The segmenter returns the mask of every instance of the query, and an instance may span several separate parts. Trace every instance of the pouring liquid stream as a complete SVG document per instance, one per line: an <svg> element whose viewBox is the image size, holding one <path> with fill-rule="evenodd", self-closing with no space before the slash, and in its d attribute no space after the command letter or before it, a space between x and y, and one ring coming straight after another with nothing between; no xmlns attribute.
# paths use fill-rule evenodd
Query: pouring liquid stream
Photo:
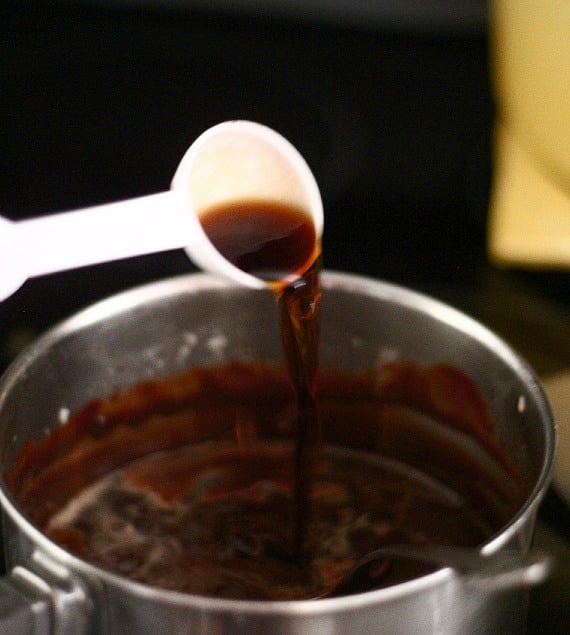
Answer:
<svg viewBox="0 0 570 635"><path fill-rule="evenodd" d="M312 470L320 438L320 428L316 402L316 382L319 346L319 326L318 322L320 297L319 285L320 247L311 218L301 208L269 201L240 201L208 210L200 216L200 221L207 236L222 256L235 266L256 277L265 280L274 291L279 309L281 338L290 381L294 392L297 407L294 456L293 519L291 542L289 546L276 545L277 555L301 562L309 555L305 551L305 539L310 513Z"/></svg>

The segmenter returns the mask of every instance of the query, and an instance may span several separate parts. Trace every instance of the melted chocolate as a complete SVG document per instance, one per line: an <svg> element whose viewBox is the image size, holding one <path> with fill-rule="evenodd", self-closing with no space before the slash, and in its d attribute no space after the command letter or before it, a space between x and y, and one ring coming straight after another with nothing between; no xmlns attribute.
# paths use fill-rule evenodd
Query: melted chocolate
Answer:
<svg viewBox="0 0 570 635"><path fill-rule="evenodd" d="M396 364L362 375L320 372L318 404L322 425L322 450L314 457L311 517L306 528L304 560L290 559L290 536L296 513L294 456L297 409L284 368L236 363L210 368L197 368L173 377L141 383L125 391L85 405L65 426L58 427L42 442L29 441L16 465L5 477L21 509L56 541L81 557L111 571L163 588L224 597L287 599L315 597L332 588L358 557L384 544L409 542L476 546L500 529L521 502L516 472L494 434L484 401L471 381L462 372L447 366L420 367L411 363ZM493 460L490 466L438 431L441 427L473 439ZM382 572L383 585L421 572L416 565L395 563Z"/></svg>

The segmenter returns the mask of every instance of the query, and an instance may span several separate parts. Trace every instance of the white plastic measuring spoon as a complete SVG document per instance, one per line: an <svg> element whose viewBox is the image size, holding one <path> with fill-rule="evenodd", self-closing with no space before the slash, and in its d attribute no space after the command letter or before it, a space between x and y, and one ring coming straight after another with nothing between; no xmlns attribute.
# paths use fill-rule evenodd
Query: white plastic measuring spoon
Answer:
<svg viewBox="0 0 570 635"><path fill-rule="evenodd" d="M224 258L214 247L205 233L199 220L200 213L216 206L243 200L259 200L296 206L307 212L313 222L316 236L320 241L323 229L323 208L319 190L313 175L302 156L286 139L270 128L254 122L238 120L221 123L205 131L190 147L179 164L169 191L143 197L15 222L0 216L0 301L10 296L29 278L97 263L183 247L196 265L207 271L224 276L246 286L257 288L267 287L267 282L241 270Z"/></svg>

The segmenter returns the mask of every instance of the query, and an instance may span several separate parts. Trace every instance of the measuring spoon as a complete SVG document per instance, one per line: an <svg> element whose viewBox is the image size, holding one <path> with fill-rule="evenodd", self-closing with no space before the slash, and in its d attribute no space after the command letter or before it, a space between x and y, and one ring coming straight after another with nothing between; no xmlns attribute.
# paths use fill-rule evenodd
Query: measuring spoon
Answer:
<svg viewBox="0 0 570 635"><path fill-rule="evenodd" d="M197 138L184 155L176 171L169 191L122 201L20 221L12 221L0 216L0 302L10 296L29 278L103 262L184 247L188 256L201 268L252 288L265 288L269 283L234 266L215 249L203 229L199 219L200 214L212 207L243 200L265 201L295 206L306 211L313 222L316 236L319 241L323 230L323 208L319 190L311 170L301 155L286 139L270 128L254 122L239 120L223 122L207 130Z"/></svg>

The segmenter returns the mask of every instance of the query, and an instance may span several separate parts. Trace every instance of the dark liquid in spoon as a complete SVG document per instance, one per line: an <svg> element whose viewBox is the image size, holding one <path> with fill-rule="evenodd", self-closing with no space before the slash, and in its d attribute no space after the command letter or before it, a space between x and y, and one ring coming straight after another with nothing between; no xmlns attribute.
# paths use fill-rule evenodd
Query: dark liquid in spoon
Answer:
<svg viewBox="0 0 570 635"><path fill-rule="evenodd" d="M297 275L302 275L313 265L320 252L320 247L311 217L301 208L277 202L258 200L245 200L222 205L208 209L200 215L200 221L205 232L212 243L224 258L240 269L281 288L287 285L287 279Z"/></svg>

